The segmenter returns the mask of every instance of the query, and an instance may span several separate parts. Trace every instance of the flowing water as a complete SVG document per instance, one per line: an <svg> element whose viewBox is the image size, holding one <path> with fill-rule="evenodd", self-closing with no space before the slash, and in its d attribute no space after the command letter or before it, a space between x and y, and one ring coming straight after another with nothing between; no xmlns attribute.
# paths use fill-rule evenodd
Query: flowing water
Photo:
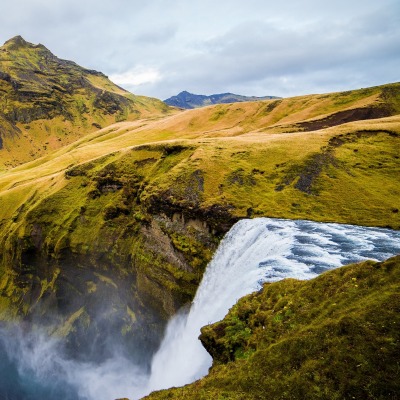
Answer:
<svg viewBox="0 0 400 400"><path fill-rule="evenodd" d="M159 350L154 357L148 391L187 384L207 374L213 360L202 346L198 338L201 326L221 320L240 297L259 289L262 282L275 281L285 278L311 279L324 271L354 262L368 259L383 260L400 252L400 232L383 229L326 223L261 218L240 221L232 228L221 243L213 259L207 268L188 315L176 315L168 325L164 339Z"/></svg>
<svg viewBox="0 0 400 400"><path fill-rule="evenodd" d="M366 259L383 260L400 252L400 232L392 230L345 225L262 218L243 220L234 225L221 243L213 259L207 268L190 310L177 314L168 324L163 341L153 360L150 374L120 353L100 363L79 362L65 357L61 343L39 332L27 333L15 328L0 328L0 399L17 400L73 400L110 400L123 397L137 399L154 390L187 384L205 375L213 362L198 340L201 326L221 320L233 304L242 296L259 289L262 282L278 280L289 277L301 279L311 279L326 270Z"/></svg>

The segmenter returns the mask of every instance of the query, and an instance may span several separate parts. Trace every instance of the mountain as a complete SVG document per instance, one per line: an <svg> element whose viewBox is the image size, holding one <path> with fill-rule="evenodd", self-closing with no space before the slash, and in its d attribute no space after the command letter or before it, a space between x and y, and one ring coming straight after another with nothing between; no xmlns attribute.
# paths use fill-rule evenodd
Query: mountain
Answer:
<svg viewBox="0 0 400 400"><path fill-rule="evenodd" d="M280 97L272 96L257 97L251 96L246 96L238 95L231 93L214 94L209 96L193 94L186 91L182 91L177 95L164 100L165 103L171 106L187 109L190 109L207 106L215 104L221 104L241 102L255 101L277 99Z"/></svg>
<svg viewBox="0 0 400 400"><path fill-rule="evenodd" d="M7 41L0 49L0 166L11 167L44 155L55 149L72 142L87 133L97 130L114 122L141 118L151 115L161 114L167 110L166 106L158 100L132 95L114 84L102 73L80 67L76 63L57 58L45 46L28 43L20 35Z"/></svg>
<svg viewBox="0 0 400 400"><path fill-rule="evenodd" d="M368 399L395 399L400 389L400 381L396 379L400 346L398 327L399 319L398 308L400 304L398 294L400 267L400 255L381 263L368 261L328 272L310 281L288 279L274 283L265 284L261 291L240 299L222 321L202 328L200 339L213 358L213 367L205 378L183 387L160 391L145 397L146 400L167 399L241 399L245 400L266 399L343 399L347 398Z"/></svg>

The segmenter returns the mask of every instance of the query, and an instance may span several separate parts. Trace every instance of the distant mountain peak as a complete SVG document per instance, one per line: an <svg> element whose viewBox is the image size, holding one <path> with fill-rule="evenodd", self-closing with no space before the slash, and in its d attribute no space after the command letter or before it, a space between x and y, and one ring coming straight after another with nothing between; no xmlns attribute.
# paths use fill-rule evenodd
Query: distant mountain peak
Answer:
<svg viewBox="0 0 400 400"><path fill-rule="evenodd" d="M25 44L29 42L26 42L24 38L20 35L17 35L13 37L6 41L5 44L12 43L18 43Z"/></svg>
<svg viewBox="0 0 400 400"><path fill-rule="evenodd" d="M194 94L184 90L177 95L169 98L163 101L168 105L186 109L190 109L202 107L214 104L230 103L250 101L255 101L271 99L275 99L280 98L275 96L266 96L260 97L239 95L231 93L225 93L208 95L202 95Z"/></svg>

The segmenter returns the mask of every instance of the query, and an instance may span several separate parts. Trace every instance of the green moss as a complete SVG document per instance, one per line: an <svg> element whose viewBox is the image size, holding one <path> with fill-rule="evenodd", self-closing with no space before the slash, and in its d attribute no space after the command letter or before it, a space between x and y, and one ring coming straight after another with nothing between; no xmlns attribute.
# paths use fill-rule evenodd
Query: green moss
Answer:
<svg viewBox="0 0 400 400"><path fill-rule="evenodd" d="M65 321L63 325L58 328L55 334L61 337L65 337L69 334L74 330L74 326L75 322L81 318L86 316L84 307L83 307L79 309L74 313Z"/></svg>
<svg viewBox="0 0 400 400"><path fill-rule="evenodd" d="M116 289L118 289L118 287L113 280L106 276L102 275L98 273L95 273L95 276L99 278L99 280L108 285L112 286Z"/></svg>
<svg viewBox="0 0 400 400"><path fill-rule="evenodd" d="M126 323L122 328L122 332L121 332L123 336L127 335L128 333L132 332L134 325L137 321L137 318L135 313L127 306L126 309L126 313L127 317L125 319Z"/></svg>
<svg viewBox="0 0 400 400"><path fill-rule="evenodd" d="M184 304L192 299L203 271L212 251L204 242L201 232L173 225L167 232L162 231L140 199L149 179L154 179L154 167L157 161L170 163L174 157L180 157L188 148L177 145L134 150L101 158L97 161L69 167L65 175L65 185L47 197L36 196L32 201L32 206L21 207L18 215L19 227L5 238L13 262L4 259L2 267L7 272L12 264L19 264L22 257L30 252L29 263L31 281L40 281L40 296L31 303L21 288L13 286L11 303L15 304L17 312L23 306L23 314L29 314L33 309L34 303L44 295L53 296L58 284L63 285L55 272L71 262L84 271L91 271L86 282L73 283L69 294L82 298L100 295L102 284L109 286L111 291L118 290L119 281L113 280L107 272L112 267L113 277L129 279L139 274L138 284L131 284L131 297L148 299L149 309L160 316L160 324ZM138 330L130 322L129 316L122 330L124 334ZM176 247L169 240L168 235L175 238ZM164 244L160 243L158 235L163 235ZM68 320L59 321L69 328ZM143 324L143 314L138 316ZM46 271L46 264L52 267ZM95 190L96 196L91 195Z"/></svg>
<svg viewBox="0 0 400 400"><path fill-rule="evenodd" d="M88 282L87 283L87 290L89 294L96 292L97 288L97 286L94 282L90 281Z"/></svg>
<svg viewBox="0 0 400 400"><path fill-rule="evenodd" d="M297 125L313 118L326 119L335 124L329 115L359 107L375 108L376 103L386 104L388 111L396 108L399 84L395 84L358 93L337 94L299 97L275 102L246 103L240 106L226 105L177 114L171 118L159 119L158 114L147 120L119 124L81 138L84 119L105 125L111 121L97 112L111 104L106 97L89 96L82 91L73 96L74 112L70 119L39 120L18 125L25 144L22 148L40 152L33 143L47 145L50 136L57 141L65 137L74 142L41 159L0 174L0 244L2 251L0 278L3 298L0 306L13 315L29 315L38 299L51 296L66 283L54 273L72 265L79 270L79 276L88 274L84 281L68 289L70 295L83 300L87 294L98 296L104 286L115 292L115 287L99 279L94 272L111 279L109 272L114 272L113 283L129 282L129 294L141 306L145 303L163 322L184 304L191 301L204 269L220 239L238 218L258 216L307 219L351 223L363 225L400 227L399 198L399 141L400 127L398 117L367 121L360 121L311 132L300 132L304 127ZM254 348L246 345L247 337L239 330L236 344L232 350L233 357L249 358ZM275 330L282 328L295 310L289 308L273 317ZM98 88L106 81L99 75L88 78ZM144 310L136 314L139 322L146 318ZM147 99L134 98L144 107ZM126 329L138 329L125 321ZM26 273L24 279L20 277L19 267ZM112 121L118 113L109 111ZM75 309L67 311L66 320ZM29 125L29 134L24 130Z"/></svg>
<svg viewBox="0 0 400 400"><path fill-rule="evenodd" d="M22 246L24 251L30 248L56 261L66 250L89 258L91 266L99 255L110 264L114 264L121 274L129 275L131 270L140 270L164 288L185 301L190 299L218 241L208 230L219 228L224 232L234 221L233 217L262 216L309 219L371 225L399 227L400 223L397 203L400 172L396 152L399 145L398 133L396 129L390 130L351 131L345 134L334 134L309 138L306 147L286 138L278 138L266 145L249 142L242 143L223 141L219 147L213 142L200 142L146 145L119 153L114 152L95 161L68 167L65 181L55 192L27 191L25 184L4 193L5 199L3 210L5 221L10 212L13 218L2 230L4 247L7 251L2 267L5 272L12 263L18 262L18 246ZM157 251L158 239L152 244L144 245L148 235L157 235L152 231L154 222L159 227L172 247ZM164 256L162 252L177 252L186 265L180 267L172 256ZM310 176L308 183L310 191L301 190L304 186L298 184L301 176ZM165 212L169 220L155 222L154 215L161 216ZM282 190L276 190L277 185L284 183ZM331 157L324 162L328 150ZM42 281L53 282L50 276ZM171 222L179 215L179 222Z"/></svg>

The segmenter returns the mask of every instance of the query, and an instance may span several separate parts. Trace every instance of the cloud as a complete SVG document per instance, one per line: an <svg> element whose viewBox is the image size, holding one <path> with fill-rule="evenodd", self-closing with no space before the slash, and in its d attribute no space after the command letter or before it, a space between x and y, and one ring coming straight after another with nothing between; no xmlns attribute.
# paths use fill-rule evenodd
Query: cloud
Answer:
<svg viewBox="0 0 400 400"><path fill-rule="evenodd" d="M59 57L71 59L88 68L100 70L110 76L125 75L124 80L129 81L129 70L140 76L145 66L158 72L146 77L144 72L139 84L133 83L137 77L127 83L129 90L139 90L140 94L166 98L184 89L206 94L227 91L240 91L244 94L261 95L265 94L290 95L355 88L360 84L367 86L399 80L397 65L400 60L400 3L396 0L382 0L378 2L370 0L339 0L329 3L322 3L318 0L287 0L284 5L268 0L231 0L192 2L177 0L168 4L161 0L140 1L136 0L95 1L57 0L50 2L46 0L14 0L0 16L0 33L4 41L18 33L33 43L41 42Z"/></svg>
<svg viewBox="0 0 400 400"><path fill-rule="evenodd" d="M172 25L167 25L163 27L162 26L157 29L145 29L139 33L135 37L135 41L138 45L142 45L146 46L151 45L164 45L175 36L177 32L177 28Z"/></svg>
<svg viewBox="0 0 400 400"><path fill-rule="evenodd" d="M242 94L269 95L291 95L356 88L360 85L369 86L399 80L397 65L400 60L400 14L394 14L389 10L383 8L362 15L345 17L341 20L310 21L299 27L283 25L272 19L264 21L255 20L237 25L223 34L203 42L198 51L178 61L173 61L166 65L165 75L168 79L163 86L189 90L210 94L216 91L246 91ZM184 69L179 64L184 64Z"/></svg>
<svg viewBox="0 0 400 400"><path fill-rule="evenodd" d="M155 68L140 66L138 66L130 70L117 74L110 75L110 79L117 84L124 87L135 87L146 84L153 84L161 79L161 75L159 71Z"/></svg>

